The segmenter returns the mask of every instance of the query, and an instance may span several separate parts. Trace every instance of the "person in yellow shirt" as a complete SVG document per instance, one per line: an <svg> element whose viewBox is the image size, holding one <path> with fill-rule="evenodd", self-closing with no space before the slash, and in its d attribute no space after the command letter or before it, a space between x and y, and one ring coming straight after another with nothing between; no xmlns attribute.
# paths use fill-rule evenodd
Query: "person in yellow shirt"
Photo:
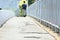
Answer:
<svg viewBox="0 0 60 40"><path fill-rule="evenodd" d="M23 15L24 17L28 14L26 14L27 3L26 5L24 0L23 3L25 4L22 4L22 9Z"/></svg>
<svg viewBox="0 0 60 40"><path fill-rule="evenodd" d="M24 16L24 11L25 13L26 15L26 10L23 10L23 6L21 5L26 4L27 6L27 1L25 0L23 0L19 2L19 8L21 11L20 12L20 16Z"/></svg>

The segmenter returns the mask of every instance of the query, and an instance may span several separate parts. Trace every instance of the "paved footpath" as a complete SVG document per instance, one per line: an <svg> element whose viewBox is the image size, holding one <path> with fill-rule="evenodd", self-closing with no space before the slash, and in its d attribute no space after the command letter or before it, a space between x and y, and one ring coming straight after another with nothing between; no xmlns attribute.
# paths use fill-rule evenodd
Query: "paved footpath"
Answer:
<svg viewBox="0 0 60 40"><path fill-rule="evenodd" d="M46 31L39 26L37 26L39 25L35 23L32 18L28 17L15 17L13 18L12 18L5 23L1 29L0 27L0 40L55 40L55 38Z"/></svg>

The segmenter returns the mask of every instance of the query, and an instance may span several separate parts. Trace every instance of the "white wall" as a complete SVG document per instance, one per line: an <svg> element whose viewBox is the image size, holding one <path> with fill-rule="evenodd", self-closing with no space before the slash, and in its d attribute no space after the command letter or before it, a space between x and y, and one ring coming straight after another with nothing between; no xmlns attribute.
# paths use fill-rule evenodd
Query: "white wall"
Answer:
<svg viewBox="0 0 60 40"><path fill-rule="evenodd" d="M0 28L1 26L5 21L6 23L6 19L7 20L10 18L15 16L15 13L10 10L0 10Z"/></svg>

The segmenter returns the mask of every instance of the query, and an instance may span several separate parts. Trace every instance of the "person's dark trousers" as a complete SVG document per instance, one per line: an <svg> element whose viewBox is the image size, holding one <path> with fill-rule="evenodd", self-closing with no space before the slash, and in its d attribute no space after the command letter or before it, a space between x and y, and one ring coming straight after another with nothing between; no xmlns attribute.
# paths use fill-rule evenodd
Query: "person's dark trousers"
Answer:
<svg viewBox="0 0 60 40"><path fill-rule="evenodd" d="M23 16L26 17L27 13L26 15L26 9L23 9L23 14L24 12Z"/></svg>

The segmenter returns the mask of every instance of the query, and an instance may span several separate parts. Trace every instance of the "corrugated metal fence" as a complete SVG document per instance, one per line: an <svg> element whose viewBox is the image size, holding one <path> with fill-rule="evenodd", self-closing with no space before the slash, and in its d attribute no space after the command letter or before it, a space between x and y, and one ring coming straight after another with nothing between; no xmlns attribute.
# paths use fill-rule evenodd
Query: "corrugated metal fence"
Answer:
<svg viewBox="0 0 60 40"><path fill-rule="evenodd" d="M60 27L60 0L39 0L37 1L30 6L29 6L27 10L28 14L29 15L39 19L51 24L52 25L53 25L60 29L59 25Z"/></svg>

